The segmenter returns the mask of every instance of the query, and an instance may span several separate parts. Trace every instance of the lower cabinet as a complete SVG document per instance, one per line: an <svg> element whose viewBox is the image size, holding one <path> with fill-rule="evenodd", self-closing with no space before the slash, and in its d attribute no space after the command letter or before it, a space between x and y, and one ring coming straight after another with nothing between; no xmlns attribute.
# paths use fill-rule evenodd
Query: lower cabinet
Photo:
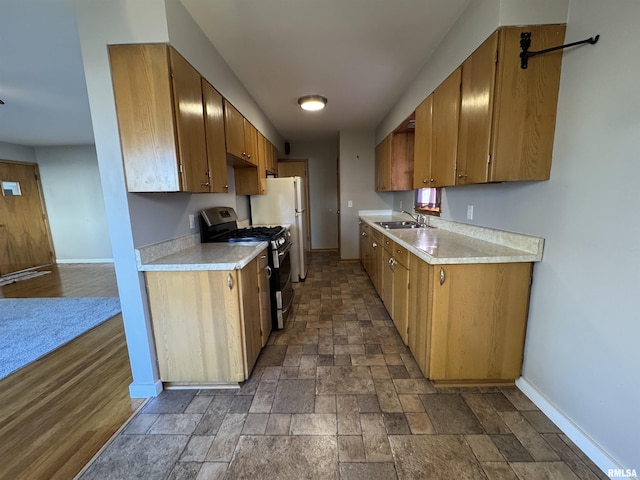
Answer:
<svg viewBox="0 0 640 480"><path fill-rule="evenodd" d="M382 253L382 240L383 236L381 232L370 228L366 223L360 223L360 259L363 267L369 276L377 293L381 296L382 286L382 264L383 260Z"/></svg>
<svg viewBox="0 0 640 480"><path fill-rule="evenodd" d="M520 376L530 292L531 263L431 265L411 254L410 284L408 310L408 345L424 375L437 383L490 383L511 382Z"/></svg>
<svg viewBox="0 0 640 480"><path fill-rule="evenodd" d="M263 303L269 301L268 290L267 269L261 267L266 256L266 250L241 270L221 271L146 271L146 280L160 377L163 382L186 385L222 382L241 382L248 378L268 335L262 325L267 325L266 315L270 326L270 306ZM267 296L263 295L266 286Z"/></svg>
<svg viewBox="0 0 640 480"><path fill-rule="evenodd" d="M381 297L384 305L392 319L404 343L408 344L408 332L409 272L409 258L405 249L385 236L384 243L382 265L381 282L382 290Z"/></svg>

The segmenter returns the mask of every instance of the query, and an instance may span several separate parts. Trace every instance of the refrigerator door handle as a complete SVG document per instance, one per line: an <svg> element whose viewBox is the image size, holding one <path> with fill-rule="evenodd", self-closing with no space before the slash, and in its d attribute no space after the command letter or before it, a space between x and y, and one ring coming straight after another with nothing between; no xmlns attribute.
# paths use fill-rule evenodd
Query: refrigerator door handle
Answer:
<svg viewBox="0 0 640 480"><path fill-rule="evenodd" d="M295 213L299 215L300 214L302 214L306 211L303 209L301 210L295 209Z"/></svg>

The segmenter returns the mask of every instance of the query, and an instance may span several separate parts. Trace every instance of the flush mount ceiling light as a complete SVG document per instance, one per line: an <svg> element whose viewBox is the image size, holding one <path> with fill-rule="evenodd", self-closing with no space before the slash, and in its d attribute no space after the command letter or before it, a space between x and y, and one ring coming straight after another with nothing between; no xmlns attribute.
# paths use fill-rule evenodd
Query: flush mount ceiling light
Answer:
<svg viewBox="0 0 640 480"><path fill-rule="evenodd" d="M327 103L327 99L325 97L318 95L309 95L298 98L298 103L302 109L309 111L317 111L323 109Z"/></svg>

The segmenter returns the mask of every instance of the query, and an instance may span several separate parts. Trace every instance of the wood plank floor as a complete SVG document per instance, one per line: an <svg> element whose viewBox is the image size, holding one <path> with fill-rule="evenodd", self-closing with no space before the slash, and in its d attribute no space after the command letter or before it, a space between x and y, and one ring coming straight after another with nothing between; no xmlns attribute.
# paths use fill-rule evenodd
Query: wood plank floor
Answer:
<svg viewBox="0 0 640 480"><path fill-rule="evenodd" d="M132 414L142 401L129 399L128 387L132 380L121 315L117 315L66 345L0 381L0 479L72 479ZM117 294L113 265L107 264L49 266L41 269L52 270L51 274L0 287L0 298L76 296L113 296Z"/></svg>

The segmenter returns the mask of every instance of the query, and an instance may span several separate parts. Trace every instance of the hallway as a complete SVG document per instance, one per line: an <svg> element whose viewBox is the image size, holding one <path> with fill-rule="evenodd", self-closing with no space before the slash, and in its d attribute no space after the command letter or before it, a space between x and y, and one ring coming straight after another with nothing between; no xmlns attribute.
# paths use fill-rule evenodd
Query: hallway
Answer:
<svg viewBox="0 0 640 480"><path fill-rule="evenodd" d="M435 388L420 372L408 349L404 346L360 263L340 262L336 253L314 253L306 282L297 284L295 307L286 329L272 334L249 380L239 389L165 391L146 405L85 472L81 479L240 479L403 479L607 479L517 388Z"/></svg>

